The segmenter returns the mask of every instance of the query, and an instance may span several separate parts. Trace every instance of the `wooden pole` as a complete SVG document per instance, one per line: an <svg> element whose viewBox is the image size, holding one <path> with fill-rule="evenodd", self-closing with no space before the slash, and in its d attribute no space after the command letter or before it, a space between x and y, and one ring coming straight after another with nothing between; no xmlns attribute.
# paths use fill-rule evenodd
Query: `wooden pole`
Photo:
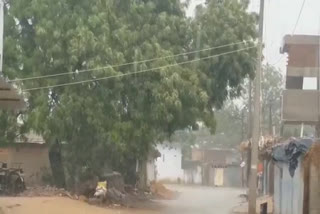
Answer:
<svg viewBox="0 0 320 214"><path fill-rule="evenodd" d="M264 0L260 0L260 5L259 28L258 49L257 70L255 80L254 106L253 135L251 148L252 148L251 166L251 170L249 184L249 214L256 214L257 184L257 175L258 153L258 146L260 135L260 116L261 106L260 102L261 86L260 88L261 83L262 61L262 53L263 33L263 29L264 7Z"/></svg>

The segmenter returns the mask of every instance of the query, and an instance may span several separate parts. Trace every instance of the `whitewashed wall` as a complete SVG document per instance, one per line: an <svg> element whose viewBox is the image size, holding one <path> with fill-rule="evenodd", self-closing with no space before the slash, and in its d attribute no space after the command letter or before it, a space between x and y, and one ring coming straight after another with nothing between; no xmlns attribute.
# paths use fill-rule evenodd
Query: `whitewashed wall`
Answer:
<svg viewBox="0 0 320 214"><path fill-rule="evenodd" d="M183 181L184 175L184 173L181 167L182 154L180 146L176 144L164 143L165 144L161 144L157 145L157 150L161 153L161 157L157 158L155 162L156 166L157 176L157 180L165 180L173 182L177 182L179 178L182 182Z"/></svg>
<svg viewBox="0 0 320 214"><path fill-rule="evenodd" d="M156 180L156 168L154 160L148 160L146 168L147 168L147 185L150 185L151 182Z"/></svg>

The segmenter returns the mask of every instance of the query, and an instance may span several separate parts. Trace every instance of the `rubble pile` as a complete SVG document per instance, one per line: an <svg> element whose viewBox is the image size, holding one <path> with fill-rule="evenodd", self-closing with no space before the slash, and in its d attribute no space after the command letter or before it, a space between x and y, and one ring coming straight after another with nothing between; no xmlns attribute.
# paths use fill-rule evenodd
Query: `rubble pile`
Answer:
<svg viewBox="0 0 320 214"><path fill-rule="evenodd" d="M150 188L151 193L157 198L167 200L173 200L177 198L178 196L178 192L172 191L165 187L162 183L156 182L152 182Z"/></svg>
<svg viewBox="0 0 320 214"><path fill-rule="evenodd" d="M68 197L73 199L77 199L77 196L74 196L63 188L58 188L49 186L41 187L43 186L38 186L36 187L29 187L23 192L19 194L19 196L26 197L53 197L57 196L62 197Z"/></svg>

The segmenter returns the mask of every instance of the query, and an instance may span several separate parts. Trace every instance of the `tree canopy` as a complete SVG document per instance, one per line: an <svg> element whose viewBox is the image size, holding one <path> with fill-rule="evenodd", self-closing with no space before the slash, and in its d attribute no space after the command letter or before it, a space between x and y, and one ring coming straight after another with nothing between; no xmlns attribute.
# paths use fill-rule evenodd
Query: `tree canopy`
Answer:
<svg viewBox="0 0 320 214"><path fill-rule="evenodd" d="M203 121L213 132L216 126L213 109L221 107L225 99L240 94L243 79L254 74L254 66L255 48L192 63L185 62L253 46L256 38L256 15L247 13L248 1L210 1L203 7L198 9L195 19L186 18L184 5L177 0L107 0L92 1L82 0L73 1L61 0L28 0L24 1L7 1L5 19L4 72L9 79L27 78L46 75L61 75L15 82L21 90L91 80L90 82L60 87L51 87L47 89L31 90L25 93L28 103L28 107L22 118L25 125L45 137L47 142L61 145L65 156L67 172L74 177L80 174L84 168L95 171L106 165L125 174L129 171L129 165L146 158L152 145L171 135L177 130L195 126L198 121ZM198 54L174 55L205 48L209 49ZM135 72L135 74L99 81L97 79L109 76L124 75ZM232 43L236 44L217 49L208 48ZM197 38L201 40L200 46L196 44ZM154 61L146 59L160 58ZM147 70L151 72L136 73ZM68 76L61 74L71 72Z"/></svg>

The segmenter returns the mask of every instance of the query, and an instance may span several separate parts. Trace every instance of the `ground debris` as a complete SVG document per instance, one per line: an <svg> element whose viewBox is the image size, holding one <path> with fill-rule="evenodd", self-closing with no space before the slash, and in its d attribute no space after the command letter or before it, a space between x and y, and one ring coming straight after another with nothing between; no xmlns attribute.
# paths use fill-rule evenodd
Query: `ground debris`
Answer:
<svg viewBox="0 0 320 214"><path fill-rule="evenodd" d="M150 188L150 190L153 196L158 199L171 200L173 200L177 198L179 194L180 193L171 190L165 187L162 183L158 182L152 182Z"/></svg>
<svg viewBox="0 0 320 214"><path fill-rule="evenodd" d="M18 196L27 197L53 197L57 196L64 197L68 197L72 199L76 199L79 198L75 195L73 195L69 192L62 188L58 188L50 186L37 186L35 187L29 187L23 192L18 195Z"/></svg>

